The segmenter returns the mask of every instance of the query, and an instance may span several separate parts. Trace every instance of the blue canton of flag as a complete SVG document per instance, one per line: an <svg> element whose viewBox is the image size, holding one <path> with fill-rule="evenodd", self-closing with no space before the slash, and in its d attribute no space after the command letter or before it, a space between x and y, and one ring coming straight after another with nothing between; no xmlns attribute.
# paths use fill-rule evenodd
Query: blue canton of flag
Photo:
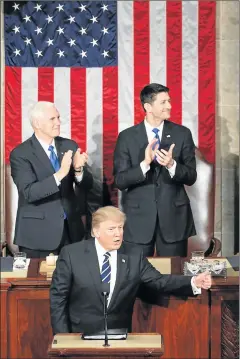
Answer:
<svg viewBox="0 0 240 359"><path fill-rule="evenodd" d="M33 2L11 2L4 2L5 12L5 54L7 66L32 67L94 67L117 66L117 1L97 2L93 1L85 2L74 2L70 1L62 2L47 1Z"/></svg>

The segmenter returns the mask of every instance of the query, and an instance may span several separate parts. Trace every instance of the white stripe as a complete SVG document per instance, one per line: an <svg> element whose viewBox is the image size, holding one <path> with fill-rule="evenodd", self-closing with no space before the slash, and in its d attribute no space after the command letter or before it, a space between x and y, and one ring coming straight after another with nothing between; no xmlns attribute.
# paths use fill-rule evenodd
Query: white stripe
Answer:
<svg viewBox="0 0 240 359"><path fill-rule="evenodd" d="M70 68L59 68L59 67L54 69L54 102L59 112L61 121L61 133L60 133L62 137L71 138L71 114L70 91Z"/></svg>
<svg viewBox="0 0 240 359"><path fill-rule="evenodd" d="M86 71L86 92L87 96L86 105L87 119L86 123L87 129L86 133L87 143L87 149L89 157L89 161L88 162L91 167L94 178L94 189L90 192L94 193L95 198L93 202L96 202L96 206L100 206L102 202L102 192L103 170L103 140L102 136L103 126L102 122L103 122L102 114L103 108L102 102L103 98L102 89L102 68L88 68Z"/></svg>
<svg viewBox="0 0 240 359"><path fill-rule="evenodd" d="M105 281L107 277L111 275L111 271L106 277L102 279L102 283L103 282Z"/></svg>
<svg viewBox="0 0 240 359"><path fill-rule="evenodd" d="M100 273L103 274L110 266L110 265L105 269Z"/></svg>
<svg viewBox="0 0 240 359"><path fill-rule="evenodd" d="M150 1L150 82L161 83L159 84L166 85L166 66L167 62L166 61L166 1Z"/></svg>
<svg viewBox="0 0 240 359"><path fill-rule="evenodd" d="M134 52L133 19L133 1L117 1L118 23L118 133L129 127L134 125ZM119 206L121 209L121 191L118 191L118 200Z"/></svg>
<svg viewBox="0 0 240 359"><path fill-rule="evenodd" d="M118 91L119 105L118 112L119 126L118 128L119 132L133 125L134 125L134 74L133 63L134 59L133 48L133 1L117 1L118 21Z"/></svg>
<svg viewBox="0 0 240 359"><path fill-rule="evenodd" d="M183 1L182 6L182 69L182 124L186 126L191 130L196 147L198 144L198 1Z"/></svg>
<svg viewBox="0 0 240 359"><path fill-rule="evenodd" d="M24 141L33 135L33 131L32 127L30 123L29 113L31 109L32 106L35 105L38 100L38 69L36 68L24 68L23 66L22 71L22 82L21 86L22 90L22 141Z"/></svg>

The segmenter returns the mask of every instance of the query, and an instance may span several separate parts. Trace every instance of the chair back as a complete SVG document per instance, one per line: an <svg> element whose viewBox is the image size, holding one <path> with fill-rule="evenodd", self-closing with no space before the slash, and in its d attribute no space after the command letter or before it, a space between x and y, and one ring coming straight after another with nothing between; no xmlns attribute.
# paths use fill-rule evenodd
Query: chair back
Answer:
<svg viewBox="0 0 240 359"><path fill-rule="evenodd" d="M186 191L190 200L191 207L193 215L197 236L190 237L188 243L188 252L190 253L194 250L202 250L207 251L211 244L211 241L214 236L214 185L213 187L214 180L213 165L207 162L197 147L195 150L196 158L197 179L195 183L191 186L185 186Z"/></svg>

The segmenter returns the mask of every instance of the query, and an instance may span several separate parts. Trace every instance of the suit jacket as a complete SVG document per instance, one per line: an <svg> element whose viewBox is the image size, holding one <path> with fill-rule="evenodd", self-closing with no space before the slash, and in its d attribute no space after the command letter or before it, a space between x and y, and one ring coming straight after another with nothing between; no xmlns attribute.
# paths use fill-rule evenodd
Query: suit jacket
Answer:
<svg viewBox="0 0 240 359"><path fill-rule="evenodd" d="M61 251L53 274L50 295L51 322L54 333L83 332L91 332L104 329L103 305L102 286L98 259L94 239L89 240L65 246ZM161 275L143 256L139 248L135 246L123 243L117 254L117 271L115 287L111 300L108 307L108 329L125 328L131 330L131 326L133 307L140 284L144 283L147 288L151 288L163 293L175 293L192 295L191 278L189 277L174 275Z"/></svg>
<svg viewBox="0 0 240 359"><path fill-rule="evenodd" d="M186 239L195 233L195 229L189 199L185 190L184 185L192 185L196 180L197 175L196 171L195 148L190 130L186 127L175 124L165 119L164 124L160 148L168 150L173 142L174 144L173 157L177 163L175 175L172 179L168 170L159 164L153 162L149 171L144 176L141 169L140 164L145 158L145 150L148 144L148 140L146 131L144 121L139 124L122 131L119 135L115 149L114 156L114 169L115 183L118 189L123 191L122 201L123 207L127 217L127 221L125 225L124 235L133 242L143 244L149 243L153 237L157 215L158 214L160 228L162 236L166 242L172 243Z"/></svg>
<svg viewBox="0 0 240 359"><path fill-rule="evenodd" d="M10 155L11 173L13 180L17 187L19 196L16 222L14 243L35 250L54 250L59 246L62 236L64 221L64 212L68 220L70 236L71 241L74 242L81 240L84 235L84 228L81 219L80 203L75 194L73 185L75 181L74 169L71 167L68 175L61 181L61 185L57 186L53 173L55 172L47 155L34 134L33 136L15 148ZM65 152L71 150L75 153L78 147L74 141L60 137L55 137L55 143L60 163ZM82 181L76 185L86 189L92 186L92 175L85 168Z"/></svg>

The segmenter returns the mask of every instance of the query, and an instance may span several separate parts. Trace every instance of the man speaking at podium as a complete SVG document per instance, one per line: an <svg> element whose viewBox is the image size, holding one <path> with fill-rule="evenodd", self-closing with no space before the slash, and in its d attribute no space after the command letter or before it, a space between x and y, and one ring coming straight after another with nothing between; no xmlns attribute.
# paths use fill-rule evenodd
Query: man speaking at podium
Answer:
<svg viewBox="0 0 240 359"><path fill-rule="evenodd" d="M184 295L201 294L201 288L209 289L211 285L211 276L207 273L202 273L195 277L191 277L179 275L163 275L153 267L143 255L139 247L132 244L123 242L123 228L125 220L125 214L115 207L108 206L99 209L92 215L92 234L95 238L68 245L62 249L53 274L50 295L51 321L54 334L61 333L80 332L91 333L104 330L103 301L102 288L108 284L109 292L107 308L108 316L108 329L128 328L131 332L132 313L134 304L140 284L144 284L147 288L156 290L162 293L170 293Z"/></svg>

